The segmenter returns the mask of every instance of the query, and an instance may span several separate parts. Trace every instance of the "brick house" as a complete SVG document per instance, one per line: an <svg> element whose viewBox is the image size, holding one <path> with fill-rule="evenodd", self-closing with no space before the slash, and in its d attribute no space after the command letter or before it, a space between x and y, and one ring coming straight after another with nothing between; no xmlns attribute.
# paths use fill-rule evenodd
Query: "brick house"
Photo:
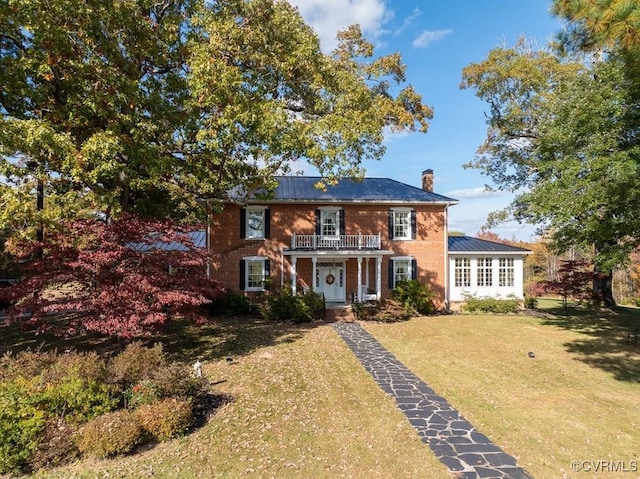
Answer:
<svg viewBox="0 0 640 479"><path fill-rule="evenodd" d="M319 178L299 176L278 177L279 185L273 195L263 196L255 195L243 206L230 202L225 204L221 212L212 215L209 230L209 246L213 255L210 273L229 287L252 295L261 291L269 284L289 285L295 293L301 289L321 292L329 303L388 297L396 282L414 278L429 284L436 294L436 306L446 309L448 270L447 209L458 201L433 192L433 170L426 170L422 175L422 189L385 178L366 178L360 182L343 180L323 191L314 187Z"/></svg>

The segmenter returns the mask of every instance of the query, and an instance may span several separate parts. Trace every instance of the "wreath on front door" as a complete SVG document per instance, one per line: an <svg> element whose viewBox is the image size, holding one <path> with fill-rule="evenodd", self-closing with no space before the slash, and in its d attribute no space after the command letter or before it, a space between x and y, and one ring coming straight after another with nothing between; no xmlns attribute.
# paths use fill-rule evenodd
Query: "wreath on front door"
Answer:
<svg viewBox="0 0 640 479"><path fill-rule="evenodd" d="M325 280L328 285L332 285L335 281L335 278L331 273L326 276Z"/></svg>

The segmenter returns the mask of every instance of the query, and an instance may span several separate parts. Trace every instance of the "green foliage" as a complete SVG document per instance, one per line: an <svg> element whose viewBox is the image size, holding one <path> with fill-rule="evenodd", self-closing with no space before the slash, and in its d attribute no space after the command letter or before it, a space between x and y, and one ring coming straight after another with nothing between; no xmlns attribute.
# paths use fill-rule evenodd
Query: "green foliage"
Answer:
<svg viewBox="0 0 640 479"><path fill-rule="evenodd" d="M392 322L405 321L411 319L413 312L408 310L403 303L395 300L382 299L378 301L363 303L354 303L352 306L354 313L358 319L364 321L387 322Z"/></svg>
<svg viewBox="0 0 640 479"><path fill-rule="evenodd" d="M417 280L410 280L398 283L392 291L392 298L403 304L408 311L413 311L423 315L433 314L435 308L433 301L435 294L428 287L427 285L422 283Z"/></svg>
<svg viewBox="0 0 640 479"><path fill-rule="evenodd" d="M206 305L207 310L214 315L226 314L227 315L243 315L250 314L252 309L249 299L243 294L239 292L227 291L214 298L211 302Z"/></svg>
<svg viewBox="0 0 640 479"><path fill-rule="evenodd" d="M172 398L168 398L140 406L135 412L135 418L145 432L149 434L152 439L159 441L165 441L185 433L191 427L194 419L192 409L192 404L190 400Z"/></svg>
<svg viewBox="0 0 640 479"><path fill-rule="evenodd" d="M149 404L157 400L160 396L153 381L148 380L144 380L129 388L124 392L125 404L130 409L135 409L143 405Z"/></svg>
<svg viewBox="0 0 640 479"><path fill-rule="evenodd" d="M52 225L61 218L75 217L100 211L110 216L126 211L146 216L190 217L202 212L196 200L200 194L220 201L235 186L252 193L260 186L273 187L273 174L290 171L292 162L301 158L316 166L327 183L341 176L362 176L361 161L383 156L384 129L426 132L432 111L405 79L405 68L398 53L375 58L372 45L364 40L358 26L341 33L339 46L331 56L321 53L319 38L290 3L272 0L184 0L165 2L121 2L50 0L10 1L10 8L0 8L3 41L0 55L0 176L14 180L15 187L1 189L0 223L33 230L38 224ZM37 183L45 185L46 208L36 208L32 193Z"/></svg>
<svg viewBox="0 0 640 479"><path fill-rule="evenodd" d="M268 295L261 307L261 314L265 319L274 320L288 320L297 323L305 323L310 322L318 317L319 311L312 309L309 305L315 306L318 301L316 297L305 301L305 296L292 295L291 290L285 289L278 293Z"/></svg>
<svg viewBox="0 0 640 479"><path fill-rule="evenodd" d="M320 318L323 313L325 306L325 301L324 297L320 294L316 293L310 290L301 297L304 304L308 307L312 314L314 319Z"/></svg>
<svg viewBox="0 0 640 479"><path fill-rule="evenodd" d="M562 56L548 51L535 49L521 40L514 48L495 48L483 62L467 66L463 72L463 88L475 88L477 96L489 103L490 111L488 134L475 159L468 166L480 169L492 180L496 188L518 193L503 217L545 225L550 233L555 250L562 252L574 247L594 249L597 271L608 273L627 260L631 251L640 245L640 218L633 212L640 201L640 180L637 173L638 144L634 139L638 130L637 91L627 67L619 55L604 55L597 61L585 61L581 54Z"/></svg>
<svg viewBox="0 0 640 479"><path fill-rule="evenodd" d="M127 410L119 410L98 417L85 424L75 435L75 440L79 450L84 454L99 458L109 457L130 452L142 442L144 431L131 412Z"/></svg>
<svg viewBox="0 0 640 479"><path fill-rule="evenodd" d="M525 296L524 307L527 309L536 309L538 305L538 299L534 296Z"/></svg>
<svg viewBox="0 0 640 479"><path fill-rule="evenodd" d="M469 296L465 296L465 303L462 307L462 311L470 313L485 313L508 314L514 314L520 311L520 300L515 298L505 299L501 299L489 297L478 298L478 297L467 295Z"/></svg>
<svg viewBox="0 0 640 479"><path fill-rule="evenodd" d="M46 419L45 412L40 409L32 394L33 390L37 388L37 378L26 379L18 377L10 381L3 381L0 385L0 474L20 471L37 448L40 435L45 426Z"/></svg>
<svg viewBox="0 0 640 479"><path fill-rule="evenodd" d="M16 355L5 354L0 360L0 473L33 470L65 463L82 453L102 457L128 452L146 437L139 425L131 425L135 417L125 413L153 404L155 409L145 409L145 419L152 437L161 440L183 433L191 425L193 418L190 404L204 392L204 380L193 375L190 367L168 361L159 344L149 348L136 341L108 363L96 354L67 353L63 354L23 352ZM117 414L110 412L119 405L128 406Z"/></svg>

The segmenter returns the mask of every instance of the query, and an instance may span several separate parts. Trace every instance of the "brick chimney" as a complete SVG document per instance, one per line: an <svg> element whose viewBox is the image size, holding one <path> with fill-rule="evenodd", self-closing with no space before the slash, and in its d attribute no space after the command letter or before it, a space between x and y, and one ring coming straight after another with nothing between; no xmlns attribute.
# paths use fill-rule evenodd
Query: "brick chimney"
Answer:
<svg viewBox="0 0 640 479"><path fill-rule="evenodd" d="M427 169L422 172L422 189L425 191L429 192L433 192L433 183L434 179L433 170L431 169Z"/></svg>

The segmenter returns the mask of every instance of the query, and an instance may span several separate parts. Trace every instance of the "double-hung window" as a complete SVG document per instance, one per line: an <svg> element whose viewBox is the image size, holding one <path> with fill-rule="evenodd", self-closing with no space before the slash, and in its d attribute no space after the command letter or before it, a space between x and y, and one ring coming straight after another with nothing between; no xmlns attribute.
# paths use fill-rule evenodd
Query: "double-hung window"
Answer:
<svg viewBox="0 0 640 479"><path fill-rule="evenodd" d="M269 237L269 209L258 206L251 206L242 210L241 219L241 229L242 237L248 239L264 239Z"/></svg>
<svg viewBox="0 0 640 479"><path fill-rule="evenodd" d="M455 258L454 277L454 283L456 287L471 287L471 263L469 258Z"/></svg>
<svg viewBox="0 0 640 479"><path fill-rule="evenodd" d="M513 287L515 282L514 259L512 258L500 258L499 261L498 277L499 281L499 286L504 287Z"/></svg>
<svg viewBox="0 0 640 479"><path fill-rule="evenodd" d="M477 260L477 285L480 286L488 287L492 286L492 276L493 272L492 265L492 258L488 257L478 257Z"/></svg>
<svg viewBox="0 0 640 479"><path fill-rule="evenodd" d="M338 219L339 212L336 210L321 210L321 232L322 236L336 236L339 234Z"/></svg>
<svg viewBox="0 0 640 479"><path fill-rule="evenodd" d="M240 289L246 291L260 291L264 290L265 282L269 277L269 260L265 257L256 256L254 257L246 257L241 260L240 265Z"/></svg>
<svg viewBox="0 0 640 479"><path fill-rule="evenodd" d="M410 240L415 238L416 224L416 212L407 208L397 208L389 211L389 235L390 239L399 240Z"/></svg>
<svg viewBox="0 0 640 479"><path fill-rule="evenodd" d="M394 289L398 283L411 280L417 278L417 264L415 259L411 257L398 257L390 259L389 278L389 286Z"/></svg>

